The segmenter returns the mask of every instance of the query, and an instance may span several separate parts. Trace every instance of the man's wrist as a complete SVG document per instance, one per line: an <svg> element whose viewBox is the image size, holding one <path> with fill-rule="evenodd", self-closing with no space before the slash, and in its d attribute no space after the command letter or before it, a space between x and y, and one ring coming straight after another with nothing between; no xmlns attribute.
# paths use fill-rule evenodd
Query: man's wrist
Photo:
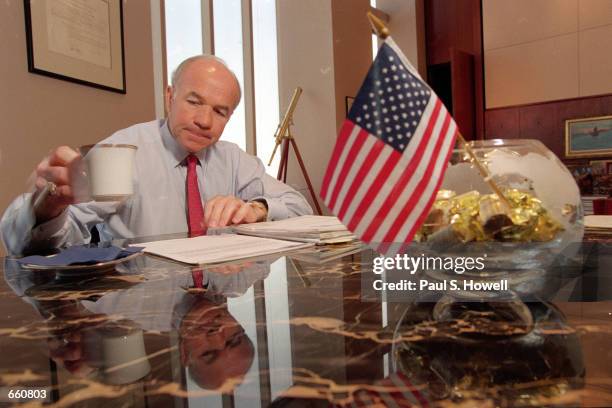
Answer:
<svg viewBox="0 0 612 408"><path fill-rule="evenodd" d="M259 200L248 201L248 205L250 205L256 215L256 222L259 222L267 220L268 209L265 203Z"/></svg>

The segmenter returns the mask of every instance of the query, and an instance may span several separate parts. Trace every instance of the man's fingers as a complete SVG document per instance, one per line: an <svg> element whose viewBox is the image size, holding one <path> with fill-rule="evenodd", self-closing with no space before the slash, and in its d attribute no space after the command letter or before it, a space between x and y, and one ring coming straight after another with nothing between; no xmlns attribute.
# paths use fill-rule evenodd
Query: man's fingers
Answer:
<svg viewBox="0 0 612 408"><path fill-rule="evenodd" d="M250 214L248 213L252 210L251 206L246 203L243 203L239 209L235 213L232 219L232 223L235 224L239 224L245 221L245 219Z"/></svg>
<svg viewBox="0 0 612 408"><path fill-rule="evenodd" d="M80 157L80 154L71 148L67 146L60 146L53 151L49 157L49 165L54 166L66 166L70 164L75 160Z"/></svg>
<svg viewBox="0 0 612 408"><path fill-rule="evenodd" d="M219 226L227 226L234 215L240 209L242 202L241 200L235 198L231 198L226 201L219 223Z"/></svg>
<svg viewBox="0 0 612 408"><path fill-rule="evenodd" d="M59 166L50 166L44 169L39 172L39 176L58 185L66 185L70 184L70 176L68 168Z"/></svg>
<svg viewBox="0 0 612 408"><path fill-rule="evenodd" d="M204 220L206 225L209 225L210 218L212 214L212 212L215 206L217 201L221 198L220 196L216 196L206 202L204 216Z"/></svg>
<svg viewBox="0 0 612 408"><path fill-rule="evenodd" d="M208 226L213 227L222 226L221 223L222 216L226 206L230 198L231 197L225 197L218 199L215 203L213 208L211 214L208 224Z"/></svg>

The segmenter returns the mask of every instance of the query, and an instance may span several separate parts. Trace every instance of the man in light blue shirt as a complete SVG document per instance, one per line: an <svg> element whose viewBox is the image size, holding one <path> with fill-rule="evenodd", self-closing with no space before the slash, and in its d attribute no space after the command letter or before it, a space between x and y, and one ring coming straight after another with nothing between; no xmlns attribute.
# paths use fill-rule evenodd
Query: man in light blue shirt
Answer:
<svg viewBox="0 0 612 408"><path fill-rule="evenodd" d="M183 232L188 231L186 196L187 155L195 155L198 160L196 168L199 192L204 203L204 225L210 227L281 219L312 213L310 206L299 193L268 175L261 161L247 154L231 143L219 141L226 124L240 100L240 88L236 77L221 60L211 56L198 56L186 60L179 65L166 92L167 119L140 124L119 131L100 143L129 144L137 146L133 178L134 194L124 202L80 202L75 186L75 170L80 166L81 156L69 147L59 147L37 167L37 191L19 196L7 209L0 222L0 232L9 253L20 254L90 242L92 228L96 225L103 240ZM58 187L34 208L33 204L48 181Z"/></svg>

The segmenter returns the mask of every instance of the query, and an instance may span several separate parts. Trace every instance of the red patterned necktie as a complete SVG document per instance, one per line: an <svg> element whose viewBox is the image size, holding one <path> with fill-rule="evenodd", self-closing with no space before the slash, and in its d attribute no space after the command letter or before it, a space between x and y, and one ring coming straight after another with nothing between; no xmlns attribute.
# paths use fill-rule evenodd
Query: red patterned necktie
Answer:
<svg viewBox="0 0 612 408"><path fill-rule="evenodd" d="M205 230L203 226L204 212L201 198L198 186L198 181L196 169L198 158L191 153L187 158L187 176L186 180L187 202L188 211L187 218L190 237L197 236L204 234Z"/></svg>
<svg viewBox="0 0 612 408"><path fill-rule="evenodd" d="M194 269L192 272L192 278L194 283L194 287L197 288L204 288L203 282L203 278L204 278L202 269Z"/></svg>

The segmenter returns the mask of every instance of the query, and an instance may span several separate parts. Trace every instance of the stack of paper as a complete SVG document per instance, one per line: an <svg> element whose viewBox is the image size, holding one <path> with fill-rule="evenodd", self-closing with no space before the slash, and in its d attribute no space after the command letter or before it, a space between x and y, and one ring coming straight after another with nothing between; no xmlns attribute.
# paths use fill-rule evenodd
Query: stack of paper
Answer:
<svg viewBox="0 0 612 408"><path fill-rule="evenodd" d="M355 242L345 243L334 245L317 246L304 251L298 251L294 252L288 256L294 260L302 261L307 263L316 264L321 264L360 252L365 248L364 244L356 240Z"/></svg>
<svg viewBox="0 0 612 408"><path fill-rule="evenodd" d="M240 234L294 241L303 242L310 242L318 245L348 242L355 240L356 238L340 221L337 217L308 215L277 221L241 225L234 228L235 232Z"/></svg>
<svg viewBox="0 0 612 408"><path fill-rule="evenodd" d="M587 215L584 219L585 232L591 234L612 235L612 216L606 215Z"/></svg>
<svg viewBox="0 0 612 408"><path fill-rule="evenodd" d="M222 262L258 256L304 248L313 245L308 244L231 234L224 235L204 236L192 238L177 239L145 243L133 244L139 247L144 247L144 252L182 262L190 264L205 264Z"/></svg>

